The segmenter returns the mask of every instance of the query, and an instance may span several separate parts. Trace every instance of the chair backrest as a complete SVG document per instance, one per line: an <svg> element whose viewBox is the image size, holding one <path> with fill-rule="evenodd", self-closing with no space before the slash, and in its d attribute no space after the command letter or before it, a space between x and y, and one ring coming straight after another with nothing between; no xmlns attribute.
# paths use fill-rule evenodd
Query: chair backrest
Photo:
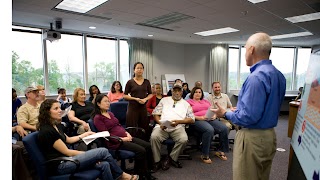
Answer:
<svg viewBox="0 0 320 180"><path fill-rule="evenodd" d="M70 174L57 175L53 176L48 176L47 172L45 171L47 170L45 165L46 161L45 157L44 157L42 151L41 153L40 147L38 143L38 131L31 133L22 139L24 145L26 149L36 168L37 173L40 180L48 180L46 179L55 180L64 180L69 179L71 178ZM75 173L73 178L79 180L95 180L99 177L101 173L99 170L93 169L88 169L80 172Z"/></svg>
<svg viewBox="0 0 320 180"><path fill-rule="evenodd" d="M120 102L112 103L110 105L110 110L115 116L119 121L120 125L121 124L124 128L126 124L126 116L128 104L128 101L118 101Z"/></svg>
<svg viewBox="0 0 320 180"><path fill-rule="evenodd" d="M29 155L34 163L36 167L37 172L39 177L39 179L46 179L47 177L46 172L46 168L45 164L46 160L43 155L38 144L38 133L37 131L29 134L25 137L22 140L25 147Z"/></svg>
<svg viewBox="0 0 320 180"><path fill-rule="evenodd" d="M94 122L92 119L89 119L88 121L91 131L96 132L98 132L98 129L95 127Z"/></svg>

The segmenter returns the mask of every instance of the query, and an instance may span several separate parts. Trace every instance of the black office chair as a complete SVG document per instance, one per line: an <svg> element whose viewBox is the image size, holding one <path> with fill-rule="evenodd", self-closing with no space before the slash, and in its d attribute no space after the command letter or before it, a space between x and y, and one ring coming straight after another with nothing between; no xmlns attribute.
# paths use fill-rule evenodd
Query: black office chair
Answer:
<svg viewBox="0 0 320 180"><path fill-rule="evenodd" d="M132 136L142 138L140 139L144 139L141 137L144 137L146 132L145 131L143 128L137 127L126 127L126 117L128 105L129 104L128 101L118 101L120 102L112 103L111 102L110 107L109 111L113 113L115 117L119 120L119 122Z"/></svg>
<svg viewBox="0 0 320 180"><path fill-rule="evenodd" d="M80 166L80 162L72 158L68 157L62 157L46 161L42 153L38 144L38 131L37 131L27 135L27 136L22 139L24 145L32 161L33 161L36 168L37 173L40 180L50 179L51 180L64 180L68 179L87 180L96 180L101 174L102 173L98 170L94 169L79 171L78 170ZM46 165L47 164L54 161L69 161L75 163L77 167L75 171L73 173L69 174L61 175L49 176L47 172Z"/></svg>

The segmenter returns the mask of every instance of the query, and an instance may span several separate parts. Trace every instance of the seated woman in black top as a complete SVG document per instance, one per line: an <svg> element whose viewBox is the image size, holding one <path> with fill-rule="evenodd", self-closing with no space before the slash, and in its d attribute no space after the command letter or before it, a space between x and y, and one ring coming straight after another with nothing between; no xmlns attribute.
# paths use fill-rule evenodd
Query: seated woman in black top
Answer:
<svg viewBox="0 0 320 180"><path fill-rule="evenodd" d="M40 107L37 128L39 132L38 136L39 142L40 147L47 161L55 158L67 156L79 160L80 164L79 171L93 168L101 171L100 179L104 180L117 179L137 179L140 177L136 176L130 175L122 171L115 161L112 156L106 148L98 148L87 151L86 152L70 149L69 150L65 143L74 143L85 137L89 135L94 134L94 132L86 132L79 136L69 137L65 134L61 128L61 112L60 105L58 101L51 99L47 99L42 103ZM65 161L60 162L47 164L48 173L61 175L64 174L69 174L73 172L76 167L76 164Z"/></svg>
<svg viewBox="0 0 320 180"><path fill-rule="evenodd" d="M75 123L79 125L77 133L80 134L81 134L87 131L90 131L89 125L87 122L90 118L90 116L94 109L94 105L91 102L85 101L86 96L85 94L85 90L81 88L76 88L74 91L73 98L72 107L69 113L68 112L68 117L70 121Z"/></svg>

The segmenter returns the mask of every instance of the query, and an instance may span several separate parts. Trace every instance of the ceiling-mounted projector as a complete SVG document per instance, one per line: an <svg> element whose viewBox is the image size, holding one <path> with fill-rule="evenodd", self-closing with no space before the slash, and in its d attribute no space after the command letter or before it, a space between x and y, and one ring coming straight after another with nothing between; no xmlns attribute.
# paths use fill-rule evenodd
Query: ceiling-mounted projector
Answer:
<svg viewBox="0 0 320 180"><path fill-rule="evenodd" d="M61 33L56 31L50 30L46 31L45 31L43 35L43 39L45 40L49 40L50 42L61 39Z"/></svg>

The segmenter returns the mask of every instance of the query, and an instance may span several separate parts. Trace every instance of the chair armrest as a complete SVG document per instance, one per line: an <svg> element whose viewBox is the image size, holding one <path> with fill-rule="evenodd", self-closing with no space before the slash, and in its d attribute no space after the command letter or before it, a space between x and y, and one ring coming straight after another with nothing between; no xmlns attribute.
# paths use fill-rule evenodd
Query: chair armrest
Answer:
<svg viewBox="0 0 320 180"><path fill-rule="evenodd" d="M60 162L63 161L68 161L74 163L76 165L76 169L71 173L70 174L70 178L68 179L73 179L74 177L74 173L78 172L80 165L80 164L79 160L69 157L57 157L59 158L52 159L45 162L45 164L47 164L58 161Z"/></svg>
<svg viewBox="0 0 320 180"><path fill-rule="evenodd" d="M136 129L136 131L140 130L141 131L144 133L145 133L145 130L143 128L137 127L126 127L125 130Z"/></svg>
<svg viewBox="0 0 320 180"><path fill-rule="evenodd" d="M119 153L120 147L123 145L123 141L120 137L116 136L111 136L104 138L109 141L109 139L114 139L120 142L120 144L115 150L115 159L119 160L120 158L119 159L120 155L120 151Z"/></svg>
<svg viewBox="0 0 320 180"><path fill-rule="evenodd" d="M114 139L119 141L120 142L120 146L115 150L119 150L122 145L123 145L123 141L120 137L116 136L108 136L110 137L106 137L106 140L110 141L108 140L110 139Z"/></svg>

